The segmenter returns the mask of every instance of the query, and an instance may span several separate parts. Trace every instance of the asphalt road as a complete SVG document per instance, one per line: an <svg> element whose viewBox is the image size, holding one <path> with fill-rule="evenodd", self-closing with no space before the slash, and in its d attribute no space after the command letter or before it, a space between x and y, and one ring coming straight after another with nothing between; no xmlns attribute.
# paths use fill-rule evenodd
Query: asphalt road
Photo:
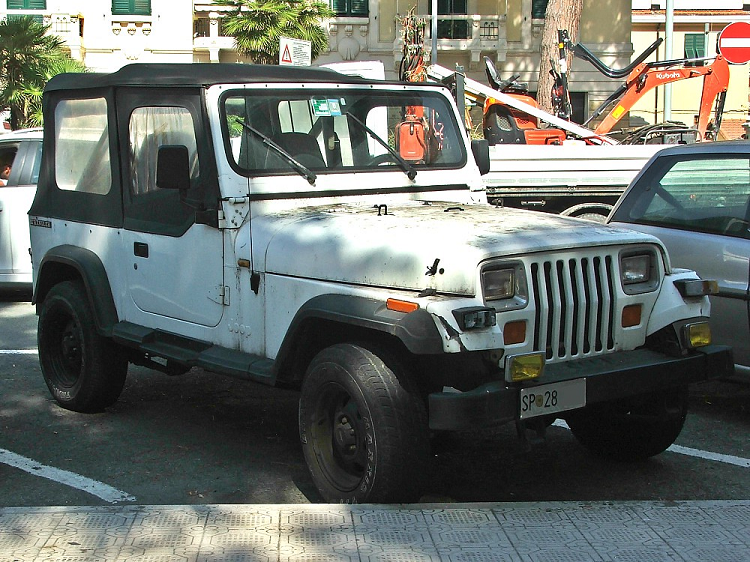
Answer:
<svg viewBox="0 0 750 562"><path fill-rule="evenodd" d="M105 505L109 503L168 504L260 503L271 504L319 502L302 456L297 433L297 392L271 388L215 375L196 369L178 378L131 366L126 386L118 403L104 413L84 415L63 410L55 404L45 386L36 355L36 316L25 296L0 295L0 506ZM621 464L598 459L579 445L565 427L549 427L545 440L523 447L511 425L491 434L459 434L434 442L428 490L422 501L456 502L737 499L750 499L750 384L720 381L692 389L691 412L675 449L641 463Z"/></svg>

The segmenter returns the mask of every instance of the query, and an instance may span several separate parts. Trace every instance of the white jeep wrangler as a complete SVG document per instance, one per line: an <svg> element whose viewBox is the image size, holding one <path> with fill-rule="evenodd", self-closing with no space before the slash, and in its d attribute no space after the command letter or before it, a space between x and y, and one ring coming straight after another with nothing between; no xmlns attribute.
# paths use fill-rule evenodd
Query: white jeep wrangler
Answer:
<svg viewBox="0 0 750 562"><path fill-rule="evenodd" d="M686 384L727 373L732 369L731 351L709 343L707 288L693 272L672 270L664 247L653 237L574 219L487 206L479 174L489 165L485 141L470 143L448 89L440 85L375 82L319 69L224 64L166 65L130 65L113 74L62 74L50 80L44 95L44 151L38 190L30 214L40 363L49 390L62 407L81 412L99 411L118 400L130 362L176 375L194 366L267 384L300 384L299 429L305 457L323 499L333 502L389 502L417 500L426 469L431 431L458 430L516 422L520 428L543 427L562 416L582 443L599 454L626 459L649 457L666 449L677 438L686 416Z"/></svg>

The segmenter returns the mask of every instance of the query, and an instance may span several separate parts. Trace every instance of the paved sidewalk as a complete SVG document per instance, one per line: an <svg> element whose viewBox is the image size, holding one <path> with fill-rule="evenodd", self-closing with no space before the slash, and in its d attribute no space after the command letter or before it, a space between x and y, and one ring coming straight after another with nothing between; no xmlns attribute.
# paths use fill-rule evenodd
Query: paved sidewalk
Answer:
<svg viewBox="0 0 750 562"><path fill-rule="evenodd" d="M642 562L750 562L750 500L738 501L584 503L580 502L467 504L395 506L291 505L232 505L0 508L0 561L50 560L72 562L112 560L165 561L391 561L395 562L428 561L478 562L490 561L559 562L595 561Z"/></svg>

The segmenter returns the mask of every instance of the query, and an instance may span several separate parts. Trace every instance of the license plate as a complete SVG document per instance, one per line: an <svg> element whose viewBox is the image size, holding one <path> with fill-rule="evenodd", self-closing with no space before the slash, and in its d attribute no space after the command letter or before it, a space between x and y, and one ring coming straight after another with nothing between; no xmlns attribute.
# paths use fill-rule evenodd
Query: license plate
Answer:
<svg viewBox="0 0 750 562"><path fill-rule="evenodd" d="M566 381L522 389L520 393L520 419L525 419L537 416L575 409L586 405L586 379L575 379L577 380Z"/></svg>

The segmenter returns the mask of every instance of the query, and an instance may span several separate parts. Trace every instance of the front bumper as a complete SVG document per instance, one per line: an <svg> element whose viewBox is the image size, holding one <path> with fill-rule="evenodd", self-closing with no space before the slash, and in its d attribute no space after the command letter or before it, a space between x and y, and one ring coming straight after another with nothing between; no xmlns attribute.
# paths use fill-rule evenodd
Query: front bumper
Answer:
<svg viewBox="0 0 750 562"><path fill-rule="evenodd" d="M467 392L438 392L429 395L429 427L435 430L460 430L498 425L520 419L520 402L519 393L521 388L586 378L586 405L617 400L650 393L687 384L732 375L734 367L731 349L727 346L711 345L694 351L683 357L673 357L651 350L643 349L547 365L542 376L534 384L512 385L504 381L494 381Z"/></svg>

